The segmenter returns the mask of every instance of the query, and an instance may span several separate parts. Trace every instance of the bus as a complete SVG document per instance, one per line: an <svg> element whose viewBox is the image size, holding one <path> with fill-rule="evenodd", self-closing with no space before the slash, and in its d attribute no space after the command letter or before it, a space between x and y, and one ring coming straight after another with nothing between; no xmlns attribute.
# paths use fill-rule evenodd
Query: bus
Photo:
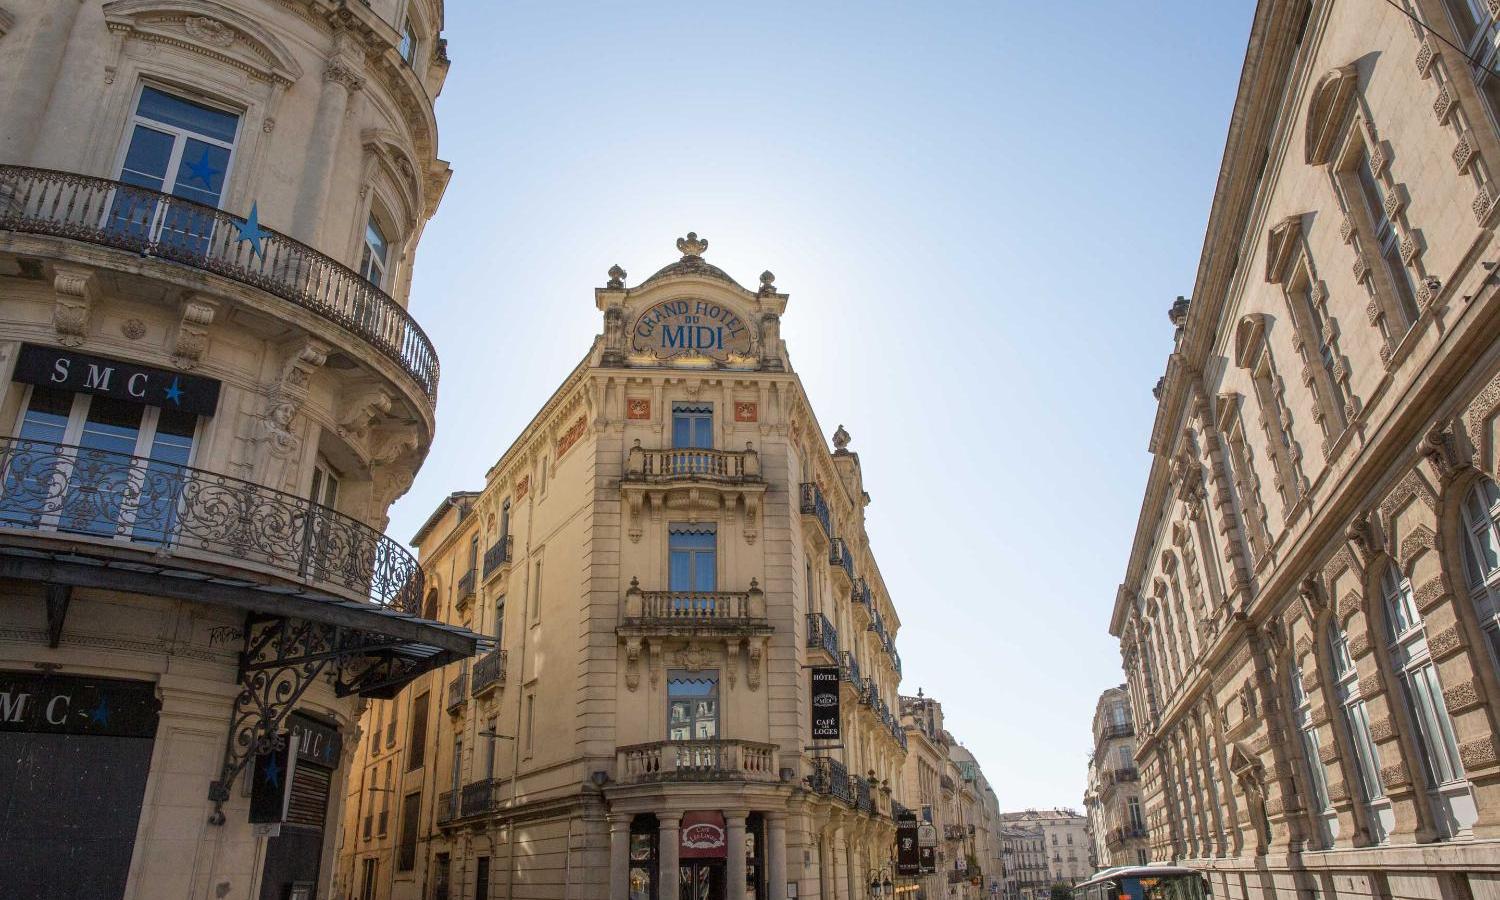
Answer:
<svg viewBox="0 0 1500 900"><path fill-rule="evenodd" d="M1200 872L1189 868L1165 865L1115 867L1101 871L1092 878L1075 886L1072 892L1073 900L1205 900L1209 895L1207 880Z"/></svg>

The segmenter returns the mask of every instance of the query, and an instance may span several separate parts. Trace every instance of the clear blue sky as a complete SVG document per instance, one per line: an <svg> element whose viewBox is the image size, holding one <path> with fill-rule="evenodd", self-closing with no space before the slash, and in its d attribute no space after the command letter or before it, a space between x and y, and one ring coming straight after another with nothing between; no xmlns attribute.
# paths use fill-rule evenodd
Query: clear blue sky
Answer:
<svg viewBox="0 0 1500 900"><path fill-rule="evenodd" d="M591 294L616 262L637 282L676 257L674 239L692 229L711 240L707 258L747 285L768 267L791 297L782 334L825 428L848 427L872 496L867 528L900 616L905 694L921 688L942 701L951 731L976 754L1006 809L1082 802L1092 709L1099 691L1124 680L1107 620L1128 551L1144 485L1154 386L1171 345L1168 305L1191 289L1247 36L1252 4L1190 0L1167 3L510 3L449 0L447 30L453 66L438 108L442 153L456 173L420 248L411 308L435 341L443 364L436 442L412 490L393 510L391 533L405 541L449 490L481 487L484 474L584 352L601 325Z"/></svg>

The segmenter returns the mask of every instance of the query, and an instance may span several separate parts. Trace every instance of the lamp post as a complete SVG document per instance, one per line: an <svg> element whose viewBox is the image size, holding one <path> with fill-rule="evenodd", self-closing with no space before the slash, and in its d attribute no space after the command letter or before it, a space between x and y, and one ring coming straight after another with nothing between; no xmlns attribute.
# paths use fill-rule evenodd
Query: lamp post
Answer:
<svg viewBox="0 0 1500 900"><path fill-rule="evenodd" d="M869 885L869 895L876 900L891 900L894 896L894 887L891 876L891 869L888 865L880 868L871 869L871 875Z"/></svg>

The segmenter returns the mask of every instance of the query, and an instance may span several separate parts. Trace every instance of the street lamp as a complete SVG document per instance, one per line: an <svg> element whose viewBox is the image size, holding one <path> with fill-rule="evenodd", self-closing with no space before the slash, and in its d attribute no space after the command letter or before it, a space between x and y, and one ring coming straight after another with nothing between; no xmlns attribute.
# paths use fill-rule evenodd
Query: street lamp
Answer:
<svg viewBox="0 0 1500 900"><path fill-rule="evenodd" d="M894 896L894 888L889 868L871 869L871 879L869 885L870 896L876 900L885 900Z"/></svg>

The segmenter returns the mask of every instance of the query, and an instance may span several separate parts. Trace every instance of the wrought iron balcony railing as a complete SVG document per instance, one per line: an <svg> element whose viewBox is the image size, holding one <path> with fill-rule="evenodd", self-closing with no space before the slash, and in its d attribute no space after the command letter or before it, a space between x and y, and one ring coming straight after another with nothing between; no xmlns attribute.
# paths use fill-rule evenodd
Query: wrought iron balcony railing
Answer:
<svg viewBox="0 0 1500 900"><path fill-rule="evenodd" d="M809 787L814 793L829 796L850 806L855 803L853 786L847 769L842 763L827 757L819 757L812 760L812 770L807 779Z"/></svg>
<svg viewBox="0 0 1500 900"><path fill-rule="evenodd" d="M749 591L740 592L708 591L645 591L640 589L638 579L633 577L625 598L624 621L628 625L665 624L689 626L709 625L764 624L766 617L764 592L758 587L758 580L752 577Z"/></svg>
<svg viewBox="0 0 1500 900"><path fill-rule="evenodd" d="M507 651L503 649L495 649L484 655L474 664L471 680L471 694L477 697L506 682Z"/></svg>
<svg viewBox="0 0 1500 900"><path fill-rule="evenodd" d="M821 613L808 613L806 617L807 625L807 648L812 649L821 649L834 659L839 659L838 635L834 625Z"/></svg>
<svg viewBox="0 0 1500 900"><path fill-rule="evenodd" d="M849 651L841 651L840 658L841 675L843 680L851 684L857 693L863 694L866 685L861 675L860 668L857 661Z"/></svg>
<svg viewBox="0 0 1500 900"><path fill-rule="evenodd" d="M941 788L946 791L951 791L955 790L955 783L949 775L941 773L939 779Z"/></svg>
<svg viewBox="0 0 1500 900"><path fill-rule="evenodd" d="M776 756L777 745L739 740L720 739L716 740L660 741L617 748L616 777L621 783L641 783L667 781L749 781L773 783L779 780Z"/></svg>
<svg viewBox="0 0 1500 900"><path fill-rule="evenodd" d="M513 535L505 535L494 542L486 551L483 558L484 574L486 578L491 577L499 572L506 565L512 561Z"/></svg>
<svg viewBox="0 0 1500 900"><path fill-rule="evenodd" d="M634 481L662 481L685 480L717 481L734 483L759 481L761 477L758 453L752 449L734 451L705 448L644 449L637 444L628 451L624 479Z"/></svg>
<svg viewBox="0 0 1500 900"><path fill-rule="evenodd" d="M461 792L461 802L460 815L464 818L486 814L494 809L499 795L496 790L497 780L492 778L464 785Z"/></svg>
<svg viewBox="0 0 1500 900"><path fill-rule="evenodd" d="M103 547L113 543L186 559L196 558L303 584L336 598L418 614L425 579L417 562L401 545L357 520L303 498L234 478L181 465L89 448L16 438L0 438L0 530L78 536Z"/></svg>
<svg viewBox="0 0 1500 900"><path fill-rule="evenodd" d="M466 672L461 672L448 683L448 691L447 710L451 713L456 713L462 710L469 697L468 682L468 676Z"/></svg>
<svg viewBox="0 0 1500 900"><path fill-rule="evenodd" d="M851 784L855 798L855 808L866 813L872 813L874 808L870 782L863 778L856 775L851 777Z"/></svg>
<svg viewBox="0 0 1500 900"><path fill-rule="evenodd" d="M442 825L451 822L458 818L460 813L460 791L451 790L440 793L437 804L437 824Z"/></svg>
<svg viewBox="0 0 1500 900"><path fill-rule="evenodd" d="M829 508L822 492L818 485L812 482L805 482L800 485L800 512L805 515L812 515L822 526L825 538L832 538L833 530Z"/></svg>
<svg viewBox="0 0 1500 900"><path fill-rule="evenodd" d="M1126 782L1134 782L1139 780L1139 773L1137 768L1132 766L1128 767L1118 767L1108 772L1108 780L1110 784Z"/></svg>
<svg viewBox="0 0 1500 900"><path fill-rule="evenodd" d="M222 276L265 291L339 325L398 364L431 402L435 402L439 373L437 355L424 331L394 299L352 270L320 252L273 230L257 227L247 239L246 222L218 209L185 199L112 180L22 166L0 165L0 230L58 236L164 259Z"/></svg>
<svg viewBox="0 0 1500 900"><path fill-rule="evenodd" d="M1107 740L1122 737L1127 737L1134 734L1134 728L1133 723L1126 722L1106 725L1101 731L1101 740Z"/></svg>
<svg viewBox="0 0 1500 900"><path fill-rule="evenodd" d="M830 564L838 571L843 571L851 585L854 583L855 576L852 555L846 541L842 538L835 537L830 542Z"/></svg>
<svg viewBox="0 0 1500 900"><path fill-rule="evenodd" d="M857 607L863 608L867 614L873 613L873 595L865 578L859 577L851 589L851 602Z"/></svg>
<svg viewBox="0 0 1500 900"><path fill-rule="evenodd" d="M477 572L471 568L458 578L456 586L456 598L459 606L463 606L473 599L476 589Z"/></svg>

